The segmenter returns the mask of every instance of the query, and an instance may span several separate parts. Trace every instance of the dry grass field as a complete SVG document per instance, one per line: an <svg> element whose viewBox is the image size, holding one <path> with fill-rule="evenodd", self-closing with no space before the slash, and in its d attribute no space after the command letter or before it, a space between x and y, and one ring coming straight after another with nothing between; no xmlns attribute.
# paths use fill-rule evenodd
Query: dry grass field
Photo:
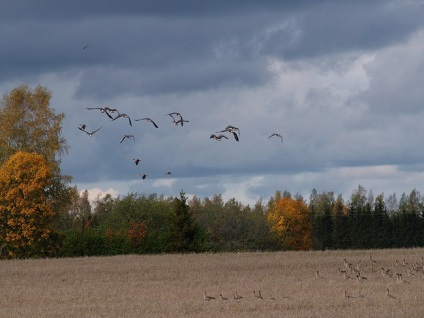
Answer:
<svg viewBox="0 0 424 318"><path fill-rule="evenodd" d="M0 317L252 317L424 317L424 292L423 249L398 249L394 250L255 253L168 255L138 255L107 257L0 261ZM205 292L216 299L205 300ZM235 292L244 298L234 300ZM260 290L263 300L254 296L254 291L257 296Z"/></svg>

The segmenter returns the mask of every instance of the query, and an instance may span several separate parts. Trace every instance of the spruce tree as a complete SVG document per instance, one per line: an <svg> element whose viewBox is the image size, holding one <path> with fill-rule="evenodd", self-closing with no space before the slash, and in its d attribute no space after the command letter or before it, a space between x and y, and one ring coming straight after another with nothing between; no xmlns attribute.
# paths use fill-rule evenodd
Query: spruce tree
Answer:
<svg viewBox="0 0 424 318"><path fill-rule="evenodd" d="M173 204L173 210L171 216L170 234L169 241L169 248L171 252L192 252L196 250L195 238L196 234L196 225L192 214L186 200L185 194L182 190L180 193L180 198L175 198Z"/></svg>

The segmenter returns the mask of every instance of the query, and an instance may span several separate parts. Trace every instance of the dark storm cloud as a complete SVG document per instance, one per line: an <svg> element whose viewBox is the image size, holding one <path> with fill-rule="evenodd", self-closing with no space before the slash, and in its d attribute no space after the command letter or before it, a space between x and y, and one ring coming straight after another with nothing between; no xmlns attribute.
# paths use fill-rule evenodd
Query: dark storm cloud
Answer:
<svg viewBox="0 0 424 318"><path fill-rule="evenodd" d="M64 134L71 147L69 155L63 158L63 172L73 176L76 183L94 187L111 187L125 192L129 189L176 195L182 188L189 193L209 196L221 193L247 193L253 198L270 196L278 189L304 193L319 185L330 186L324 191L335 191L348 187L359 177L389 174L397 185L404 176L396 166L406 165L411 171L419 171L423 157L419 145L423 137L417 114L422 115L423 49L423 5L413 1L171 1L46 1L4 1L0 2L0 87L7 89L15 84L46 85L53 93L53 106L65 113ZM100 112L86 111L85 106L114 106L134 118L151 117L159 124L159 129L133 121L133 128L124 120L112 121ZM230 124L241 127L240 143L230 138L219 143L209 139L210 134ZM191 123L183 127L175 127L166 113L180 110ZM77 129L82 122L92 129L104 127L91 138ZM283 133L284 143L267 138L273 132ZM136 140L120 142L123 134L134 134ZM131 159L140 156L143 164L136 167ZM150 176L143 183L138 177L143 171ZM164 171L173 172L172 178L165 178Z"/></svg>
<svg viewBox="0 0 424 318"><path fill-rule="evenodd" d="M280 57L286 59L299 59L310 58L353 50L369 50L383 47L407 39L410 34L423 27L424 11L421 4L421 11L414 6L389 6L388 1L385 6L376 1L362 2L327 2L323 1L311 6L302 8L302 10L293 15L289 23L273 30L263 40L263 53Z"/></svg>
<svg viewBox="0 0 424 318"><path fill-rule="evenodd" d="M177 4L173 1L128 1L118 6L115 1L104 1L101 5L96 1L61 3L54 1L42 1L35 3L27 1L7 1L0 10L0 37L6 45L0 53L2 64L1 80L21 78L32 78L34 74L75 70L83 72L79 96L88 96L97 90L108 91L107 97L120 93L151 94L209 89L232 83L251 86L261 85L272 77L265 65L269 56L285 59L303 59L355 49L364 50L383 46L406 37L415 30L422 19L422 11L409 6L385 7L380 2L316 1L280 1L212 2L184 1ZM81 49L86 45L90 46L85 50Z"/></svg>

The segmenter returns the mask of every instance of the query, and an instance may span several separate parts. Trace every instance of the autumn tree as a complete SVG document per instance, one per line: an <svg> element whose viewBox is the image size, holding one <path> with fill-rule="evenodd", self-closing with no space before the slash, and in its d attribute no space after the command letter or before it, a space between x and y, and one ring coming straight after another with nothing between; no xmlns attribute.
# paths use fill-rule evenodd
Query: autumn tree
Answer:
<svg viewBox="0 0 424 318"><path fill-rule="evenodd" d="M54 233L51 227L53 215L55 215L49 193L52 182L53 173L52 175L51 167L42 155L24 152L18 152L0 166L0 242L3 252L6 257L20 257L41 256L48 255L54 242L49 241Z"/></svg>
<svg viewBox="0 0 424 318"><path fill-rule="evenodd" d="M294 250L309 250L312 246L312 223L309 214L308 207L300 197L296 199L286 196L275 202L267 214L268 220L272 226L272 231L274 231L278 234L286 248Z"/></svg>
<svg viewBox="0 0 424 318"><path fill-rule="evenodd" d="M50 186L50 194L55 211L59 211L67 205L62 202L67 200L67 197L70 193L70 189L67 185L71 180L71 176L65 176L61 174L60 165L62 156L67 152L68 146L66 140L62 135L62 122L64 118L64 113L56 114L55 109L50 107L51 91L41 86L37 86L33 91L26 85L22 85L12 90L3 96L2 104L0 110L0 164L4 163L11 156L19 151L38 154L43 156L49 166L52 176L52 182Z"/></svg>

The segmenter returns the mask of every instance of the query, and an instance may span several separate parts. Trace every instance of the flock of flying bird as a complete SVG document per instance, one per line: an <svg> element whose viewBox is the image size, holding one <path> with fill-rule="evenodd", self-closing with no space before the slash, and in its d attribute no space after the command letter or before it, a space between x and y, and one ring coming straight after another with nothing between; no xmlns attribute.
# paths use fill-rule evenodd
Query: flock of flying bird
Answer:
<svg viewBox="0 0 424 318"><path fill-rule="evenodd" d="M119 112L116 108L104 107L86 107L87 110L98 110L102 113L107 115L112 121L114 121L120 118L126 118L128 121L130 126L132 127L132 120L128 114ZM224 128L224 129L210 135L210 139L213 139L220 142L223 138L228 140L228 137L223 134L227 132L232 134L237 143L240 139L240 131L237 127L230 125ZM184 126L184 123L190 122L182 117L181 113L177 112L172 112L165 115L166 116L170 116L174 125ZM80 124L78 129L85 133L91 137L100 130L102 126L93 131L87 131L87 124ZM135 121L140 121L144 120L151 123L155 128L159 128L157 124L149 117L144 117L146 118L135 119ZM125 139L132 139L135 143L135 137L131 134L124 134L119 143L123 143ZM278 137L283 143L283 138L281 134L277 133L273 133L267 138ZM133 159L135 165L138 165L141 161L138 157ZM140 174L141 179L145 180L148 175L143 173L144 174ZM164 174L167 175L173 175L169 171Z"/></svg>

